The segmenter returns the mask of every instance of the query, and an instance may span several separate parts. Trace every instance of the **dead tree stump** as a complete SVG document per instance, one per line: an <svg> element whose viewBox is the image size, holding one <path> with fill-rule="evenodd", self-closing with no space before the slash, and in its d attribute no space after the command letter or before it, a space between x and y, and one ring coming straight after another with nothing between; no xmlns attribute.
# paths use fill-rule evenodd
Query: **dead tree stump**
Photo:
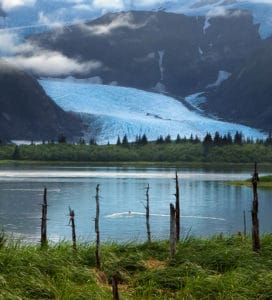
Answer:
<svg viewBox="0 0 272 300"><path fill-rule="evenodd" d="M251 215L252 215L252 243L253 251L259 253L260 249L260 245L259 228L258 209L258 196L257 187L259 179L258 173L257 170L257 163L255 163L254 172L252 179L253 193L253 199Z"/></svg>
<svg viewBox="0 0 272 300"><path fill-rule="evenodd" d="M176 203L175 207L176 211L176 240L179 241L180 239L180 198L179 187L177 171L176 172L175 181L176 191L175 195L176 199Z"/></svg>
<svg viewBox="0 0 272 300"><path fill-rule="evenodd" d="M176 211L174 206L171 202L170 207L170 255L171 259L175 254L176 248Z"/></svg>
<svg viewBox="0 0 272 300"><path fill-rule="evenodd" d="M118 278L117 274L114 274L112 277L112 286L113 300L119 300L118 284Z"/></svg>
<svg viewBox="0 0 272 300"><path fill-rule="evenodd" d="M77 250L76 249L76 237L75 222L75 215L74 210L72 210L69 206L69 213L70 217L69 224L71 225L72 231L72 235L73 249Z"/></svg>
<svg viewBox="0 0 272 300"><path fill-rule="evenodd" d="M96 265L97 269L100 269L101 264L100 263L100 239L99 222L99 216L100 212L99 199L99 184L97 184L96 189L96 198L95 196L96 202L96 212L95 223L96 241L96 251L95 249Z"/></svg>
<svg viewBox="0 0 272 300"><path fill-rule="evenodd" d="M149 197L149 183L146 189L146 207L145 205L146 213L146 222L147 234L147 238L148 242L151 242L151 238L150 221L150 214Z"/></svg>
<svg viewBox="0 0 272 300"><path fill-rule="evenodd" d="M42 206L42 210L41 227L41 245L42 247L47 246L47 206L48 208L47 199L47 188L44 188L43 201Z"/></svg>

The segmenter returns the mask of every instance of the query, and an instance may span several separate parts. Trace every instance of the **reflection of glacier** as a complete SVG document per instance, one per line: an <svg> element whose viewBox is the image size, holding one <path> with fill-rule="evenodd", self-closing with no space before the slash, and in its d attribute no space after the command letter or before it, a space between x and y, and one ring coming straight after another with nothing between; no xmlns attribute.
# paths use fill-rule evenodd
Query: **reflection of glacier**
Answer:
<svg viewBox="0 0 272 300"><path fill-rule="evenodd" d="M84 133L87 139L93 134L94 129L97 129L98 138L97 140L101 143L109 141L115 142L118 135L122 136L127 133L129 140L135 140L136 135L141 134L146 134L149 140L154 140L160 135L165 136L169 134L175 139L178 133L182 136L198 135L201 139L208 132L213 133L218 130L222 135L229 132L233 134L237 131L242 131L246 137L264 137L258 130L237 124L224 122L205 117L189 110L181 103L173 98L158 94L143 91L135 89L112 86L97 85L51 80L41 80L40 83L48 94L60 106L65 110L83 113L85 114L85 120L90 120L90 126L91 130Z"/></svg>

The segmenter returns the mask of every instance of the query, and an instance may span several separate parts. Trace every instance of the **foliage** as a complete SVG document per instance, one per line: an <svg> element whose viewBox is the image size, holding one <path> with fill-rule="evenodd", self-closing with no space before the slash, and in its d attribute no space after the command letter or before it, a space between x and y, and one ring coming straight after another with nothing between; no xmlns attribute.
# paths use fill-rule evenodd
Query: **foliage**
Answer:
<svg viewBox="0 0 272 300"><path fill-rule="evenodd" d="M128 143L126 135L121 140L118 136L117 145L98 145L94 142L87 144L81 140L79 144L57 143L51 143L36 145L35 144L18 146L12 145L0 144L0 160L20 159L30 161L59 161L82 162L188 162L241 163L253 163L251 162L267 163L272 162L272 144L258 142L254 143L248 142L240 143L239 133L236 139L238 143L232 142L228 144L228 136L221 138L216 134L213 139L208 133L202 144L197 137L188 139L182 139L178 136L176 141L172 141L170 135L165 138L161 137L155 142L148 142L145 135L137 137L136 141L132 143Z"/></svg>
<svg viewBox="0 0 272 300"><path fill-rule="evenodd" d="M190 237L178 243L175 257L169 260L169 243L165 241L157 241L149 243L137 243L131 242L126 244L106 243L101 245L102 266L100 271L95 269L95 246L91 244L79 244L76 252L67 241L49 245L45 250L35 245L26 245L9 238L0 249L0 299L112 299L111 290L111 277L114 272L118 274L120 298L125 299L244 299L272 299L272 235L266 235L261 238L262 249L260 254L256 255L252 250L250 237L236 235L229 237L216 236L208 239Z"/></svg>

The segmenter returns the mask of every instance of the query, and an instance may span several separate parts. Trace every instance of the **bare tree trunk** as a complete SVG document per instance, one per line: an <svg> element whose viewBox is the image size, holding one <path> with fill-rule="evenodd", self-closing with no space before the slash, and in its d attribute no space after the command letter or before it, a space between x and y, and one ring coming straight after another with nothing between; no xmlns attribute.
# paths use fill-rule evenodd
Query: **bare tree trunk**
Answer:
<svg viewBox="0 0 272 300"><path fill-rule="evenodd" d="M112 277L112 286L113 300L119 300L118 284L117 276L115 273Z"/></svg>
<svg viewBox="0 0 272 300"><path fill-rule="evenodd" d="M259 179L258 173L257 170L257 163L255 163L254 173L252 178L253 194L253 201L251 214L252 216L252 241L253 251L257 252L257 254L260 250L260 244L259 229L258 210L258 199L257 186Z"/></svg>
<svg viewBox="0 0 272 300"><path fill-rule="evenodd" d="M76 238L75 223L75 215L74 210L72 210L69 206L69 210L70 218L69 224L71 224L72 232L72 239L73 243L73 247L76 251Z"/></svg>
<svg viewBox="0 0 272 300"><path fill-rule="evenodd" d="M246 216L246 214L245 209L243 212L244 229L244 236L246 236L247 232Z"/></svg>
<svg viewBox="0 0 272 300"><path fill-rule="evenodd" d="M180 239L180 200L179 187L177 171L176 172L175 181L176 187L176 191L175 195L176 199L176 208L175 206L176 212L176 240L179 241Z"/></svg>
<svg viewBox="0 0 272 300"><path fill-rule="evenodd" d="M149 198L149 183L146 189L146 207L145 205L146 211L146 220L147 236L148 242L151 242L151 238L150 223L150 215Z"/></svg>
<svg viewBox="0 0 272 300"><path fill-rule="evenodd" d="M100 239L99 222L99 216L100 212L99 201L99 184L97 184L96 189L96 214L95 223L96 241L96 249L95 253L96 259L96 265L97 269L100 269Z"/></svg>
<svg viewBox="0 0 272 300"><path fill-rule="evenodd" d="M170 257L173 257L175 255L176 245L176 211L174 206L171 202L170 207Z"/></svg>
<svg viewBox="0 0 272 300"><path fill-rule="evenodd" d="M44 188L43 200L42 209L41 233L41 246L43 247L47 245L47 205L47 188Z"/></svg>

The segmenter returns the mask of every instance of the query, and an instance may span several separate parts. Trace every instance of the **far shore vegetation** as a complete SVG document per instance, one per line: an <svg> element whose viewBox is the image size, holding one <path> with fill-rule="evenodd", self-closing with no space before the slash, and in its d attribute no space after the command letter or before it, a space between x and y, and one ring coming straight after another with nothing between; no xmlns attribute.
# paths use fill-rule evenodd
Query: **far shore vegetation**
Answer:
<svg viewBox="0 0 272 300"><path fill-rule="evenodd" d="M122 138L118 137L115 144L97 145L94 139L87 142L81 138L77 143L68 143L62 134L57 141L47 141L40 144L31 143L30 145L18 145L7 143L0 143L0 161L9 163L11 161L64 162L109 163L167 163L176 163L180 162L189 163L230 163L239 164L256 162L261 163L272 163L272 139L270 134L265 140L244 139L242 133L236 132L233 138L230 134L222 136L218 133L213 136L208 133L202 141L197 136L188 138L182 138L178 135L176 138L172 139L170 135L164 137L160 136L156 141L148 141L146 136L137 136L134 142L128 142L126 135Z"/></svg>
<svg viewBox="0 0 272 300"><path fill-rule="evenodd" d="M267 188L272 189L272 175L267 175L269 176L262 176L259 178L258 187L261 188ZM229 184L239 186L245 186L252 187L252 179L246 179L248 180L240 181L233 181L227 183Z"/></svg>

